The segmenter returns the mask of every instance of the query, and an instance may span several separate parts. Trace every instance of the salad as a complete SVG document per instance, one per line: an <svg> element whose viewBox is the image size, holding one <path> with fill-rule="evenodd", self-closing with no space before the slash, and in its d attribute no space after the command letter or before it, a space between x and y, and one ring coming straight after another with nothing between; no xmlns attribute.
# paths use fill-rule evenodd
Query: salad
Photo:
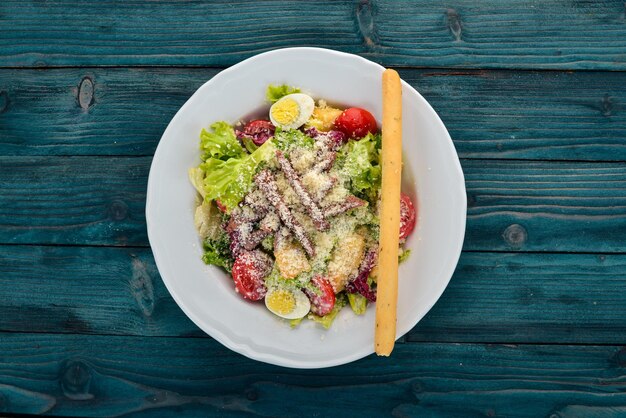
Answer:
<svg viewBox="0 0 626 418"><path fill-rule="evenodd" d="M375 118L365 109L353 107L342 109L313 98L294 87L269 85L266 95L269 107L264 116L232 125L223 121L216 122L200 132L201 164L189 170L189 177L199 196L195 216L195 224L203 244L203 262L223 268L231 274L236 293L248 301L263 301L270 312L296 325L305 318L318 322L328 329L340 310L348 304L357 315L365 313L367 305L376 301L376 287L379 222L377 215L381 185L380 149L381 138ZM410 253L401 247L416 225L416 210L410 198L402 193L399 258L402 262Z"/></svg>

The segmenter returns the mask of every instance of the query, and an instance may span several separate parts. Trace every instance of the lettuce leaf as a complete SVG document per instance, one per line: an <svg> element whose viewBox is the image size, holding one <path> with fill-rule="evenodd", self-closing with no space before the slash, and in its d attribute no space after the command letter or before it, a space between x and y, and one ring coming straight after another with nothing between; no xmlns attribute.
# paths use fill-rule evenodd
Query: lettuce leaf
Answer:
<svg viewBox="0 0 626 418"><path fill-rule="evenodd" d="M197 191L203 198L206 196L206 192L204 188L204 183L205 173L203 169L199 167L193 167L188 170L188 176L192 184Z"/></svg>
<svg viewBox="0 0 626 418"><path fill-rule="evenodd" d="M211 133L203 128L200 135L200 148L204 153L201 159L205 160L211 158L223 160L227 160L230 158L239 158L246 154L246 152L237 139L233 127L224 121L214 122L210 127Z"/></svg>
<svg viewBox="0 0 626 418"><path fill-rule="evenodd" d="M226 207L228 212L236 206L250 190L254 175L255 175L260 164L269 160L274 156L276 148L273 140L269 140L251 154L244 154L244 156L239 158L231 158L226 161L216 158L210 158L200 165L200 169L206 174L203 180L203 188L205 192L205 199L212 200L219 199L220 203Z"/></svg>
<svg viewBox="0 0 626 418"><path fill-rule="evenodd" d="M272 85L270 84L266 91L266 97L269 102L274 103L284 96L294 93L299 93L300 89L290 86L284 84L282 85Z"/></svg>
<svg viewBox="0 0 626 418"><path fill-rule="evenodd" d="M289 323L291 328L295 328L303 321L304 317L302 318L300 318L289 320Z"/></svg>
<svg viewBox="0 0 626 418"><path fill-rule="evenodd" d="M215 202L206 200L197 206L194 215L194 223L199 235L203 240L209 238L216 238L223 234L222 224L224 220L223 215L219 210Z"/></svg>
<svg viewBox="0 0 626 418"><path fill-rule="evenodd" d="M354 293L348 293L348 298L350 306L356 315L361 315L365 313L367 308L367 303L368 303L367 299L363 296L359 294Z"/></svg>
<svg viewBox="0 0 626 418"><path fill-rule="evenodd" d="M349 176L352 191L359 195L363 195L374 198L380 187L381 182L380 149L380 135L371 133L360 140L356 141L350 140L341 150L339 156L343 171Z"/></svg>
<svg viewBox="0 0 626 418"><path fill-rule="evenodd" d="M283 130L277 126L274 136L277 148L281 150L286 151L297 148L313 149L315 140L302 132L302 131L296 129L288 130Z"/></svg>
<svg viewBox="0 0 626 418"><path fill-rule="evenodd" d="M228 238L224 233L221 236L215 239L208 238L203 241L204 254L202 260L207 264L223 267L226 271L231 272L233 263L233 259L230 251Z"/></svg>
<svg viewBox="0 0 626 418"><path fill-rule="evenodd" d="M398 256L398 263L402 263L407 260L410 255L411 251L410 249L402 249L402 253Z"/></svg>

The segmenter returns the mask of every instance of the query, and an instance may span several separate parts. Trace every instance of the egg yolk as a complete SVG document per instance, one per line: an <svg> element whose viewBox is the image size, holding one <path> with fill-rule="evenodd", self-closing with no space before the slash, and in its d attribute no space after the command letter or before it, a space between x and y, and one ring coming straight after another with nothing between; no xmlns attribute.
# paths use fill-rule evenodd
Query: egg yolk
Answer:
<svg viewBox="0 0 626 418"><path fill-rule="evenodd" d="M294 310L296 303L295 298L292 293L282 290L277 290L269 295L266 302L268 307L275 311L277 313L284 315L288 314Z"/></svg>
<svg viewBox="0 0 626 418"><path fill-rule="evenodd" d="M282 125L289 124L295 121L299 115L300 112L298 103L292 99L285 99L278 103L273 106L271 110L271 115L275 121Z"/></svg>

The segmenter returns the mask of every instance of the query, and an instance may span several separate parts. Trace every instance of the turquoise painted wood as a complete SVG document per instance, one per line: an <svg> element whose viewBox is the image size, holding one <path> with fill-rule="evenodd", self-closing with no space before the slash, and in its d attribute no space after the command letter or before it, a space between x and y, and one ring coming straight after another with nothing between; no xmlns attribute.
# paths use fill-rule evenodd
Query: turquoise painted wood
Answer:
<svg viewBox="0 0 626 418"><path fill-rule="evenodd" d="M462 254L458 267L448 287L440 300L424 319L408 335L407 341L494 342L507 342L600 344L624 344L626 332L626 303L621 299L626 292L626 258L620 254L489 253L466 252Z"/></svg>
<svg viewBox="0 0 626 418"><path fill-rule="evenodd" d="M402 77L420 91L440 115L448 129L461 158L626 161L626 72L522 72L475 70L421 70L407 69L400 72ZM0 70L0 155L152 155L169 120L193 92L219 70L213 69L91 69L28 70Z"/></svg>
<svg viewBox="0 0 626 418"><path fill-rule="evenodd" d="M397 417L626 417L626 5L623 0L473 1L346 0L328 1L99 1L0 1L0 415L183 417L298 416ZM462 160L468 194L468 224L464 251L449 287L429 314L397 344L391 359L373 357L335 368L311 371L286 369L255 362L232 352L201 332L175 304L162 283L148 245L144 218L146 182L151 158L167 122L194 91L222 69L259 52L287 46L320 46L359 54L384 65L398 67L403 78L417 88L443 118Z"/></svg>
<svg viewBox="0 0 626 418"><path fill-rule="evenodd" d="M580 1L574 0L524 1L478 0L435 1L389 0L353 0L309 2L276 0L232 2L227 0L193 3L174 1L153 2L105 1L94 4L86 2L24 2L20 0L5 0L0 7L0 65L14 67L154 65L224 66L233 64L254 54L280 47L309 45L327 47L360 54L388 65L425 67L580 69L626 70L626 25L623 0Z"/></svg>
<svg viewBox="0 0 626 418"><path fill-rule="evenodd" d="M45 243L83 245L148 245L145 221L145 197L147 180L151 158L56 157L0 157L0 182L4 187L0 188L0 232L0 243L37 243L45 235Z"/></svg>
<svg viewBox="0 0 626 418"><path fill-rule="evenodd" d="M465 249L475 251L540 251L623 252L626 248L624 233L626 229L626 163L540 162L490 160L463 160L468 196L468 219ZM145 224L145 194L150 157L76 157L0 157L0 184L9 185L0 190L0 243L19 244L49 244L137 246L148 246ZM575 235L582 239L571 239Z"/></svg>
<svg viewBox="0 0 626 418"><path fill-rule="evenodd" d="M82 247L74 246L22 246L0 246L0 331L20 332L96 334L193 337L206 336L183 313L170 296L159 275L149 248Z"/></svg>
<svg viewBox="0 0 626 418"><path fill-rule="evenodd" d="M532 343L621 344L626 333L626 255L576 254L464 253L450 285L437 305L408 335L408 341ZM193 325L171 299L159 276L149 249L131 248L32 246L3 246L0 258L0 331L45 333L100 334L151 336L201 337L206 335Z"/></svg>
<svg viewBox="0 0 626 418"><path fill-rule="evenodd" d="M351 365L319 370L291 370L254 362L231 352L210 339L100 337L94 336L20 334L1 334L0 387L4 410L66 416L116 416L125 415L158 417L185 416L283 416L288 417L340 415L350 417L377 416L410 417L497 416L516 417L539 416L574 417L619 416L625 412L625 350L618 346L597 346L495 345L416 343L398 345L389 359L370 357Z"/></svg>

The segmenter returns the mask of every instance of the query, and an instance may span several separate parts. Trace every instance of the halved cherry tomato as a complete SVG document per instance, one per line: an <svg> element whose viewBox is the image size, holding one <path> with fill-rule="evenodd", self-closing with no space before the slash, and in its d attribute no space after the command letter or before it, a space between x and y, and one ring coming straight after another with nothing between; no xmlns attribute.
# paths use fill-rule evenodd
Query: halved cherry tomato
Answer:
<svg viewBox="0 0 626 418"><path fill-rule="evenodd" d="M311 279L311 281L317 288L319 292L314 292L310 290L305 290L306 293L311 303L311 312L319 316L324 316L331 312L334 307L336 298L332 286L329 281L321 276L316 276Z"/></svg>
<svg viewBox="0 0 626 418"><path fill-rule="evenodd" d="M227 211L227 207L221 203L219 199L216 199L215 201L216 205L218 208L222 213L226 213Z"/></svg>
<svg viewBox="0 0 626 418"><path fill-rule="evenodd" d="M334 123L336 129L345 133L349 137L355 139L360 139L364 137L369 133L375 133L377 130L377 124L373 115L365 109L359 108L347 108L342 114L338 116Z"/></svg>
<svg viewBox="0 0 626 418"><path fill-rule="evenodd" d="M400 229L399 236L401 240L406 239L410 235L414 228L416 223L416 210L409 196L401 192L400 203Z"/></svg>
<svg viewBox="0 0 626 418"><path fill-rule="evenodd" d="M242 130L243 134L251 138L253 142L257 145L261 145L274 135L275 129L274 125L270 121L264 120L252 120L246 124Z"/></svg>
<svg viewBox="0 0 626 418"><path fill-rule="evenodd" d="M253 251L243 251L236 259L233 265L232 272L232 276L236 287L236 291L245 299L256 301L262 299L268 291L264 282L264 278L270 271L272 262L266 254L259 250Z"/></svg>

